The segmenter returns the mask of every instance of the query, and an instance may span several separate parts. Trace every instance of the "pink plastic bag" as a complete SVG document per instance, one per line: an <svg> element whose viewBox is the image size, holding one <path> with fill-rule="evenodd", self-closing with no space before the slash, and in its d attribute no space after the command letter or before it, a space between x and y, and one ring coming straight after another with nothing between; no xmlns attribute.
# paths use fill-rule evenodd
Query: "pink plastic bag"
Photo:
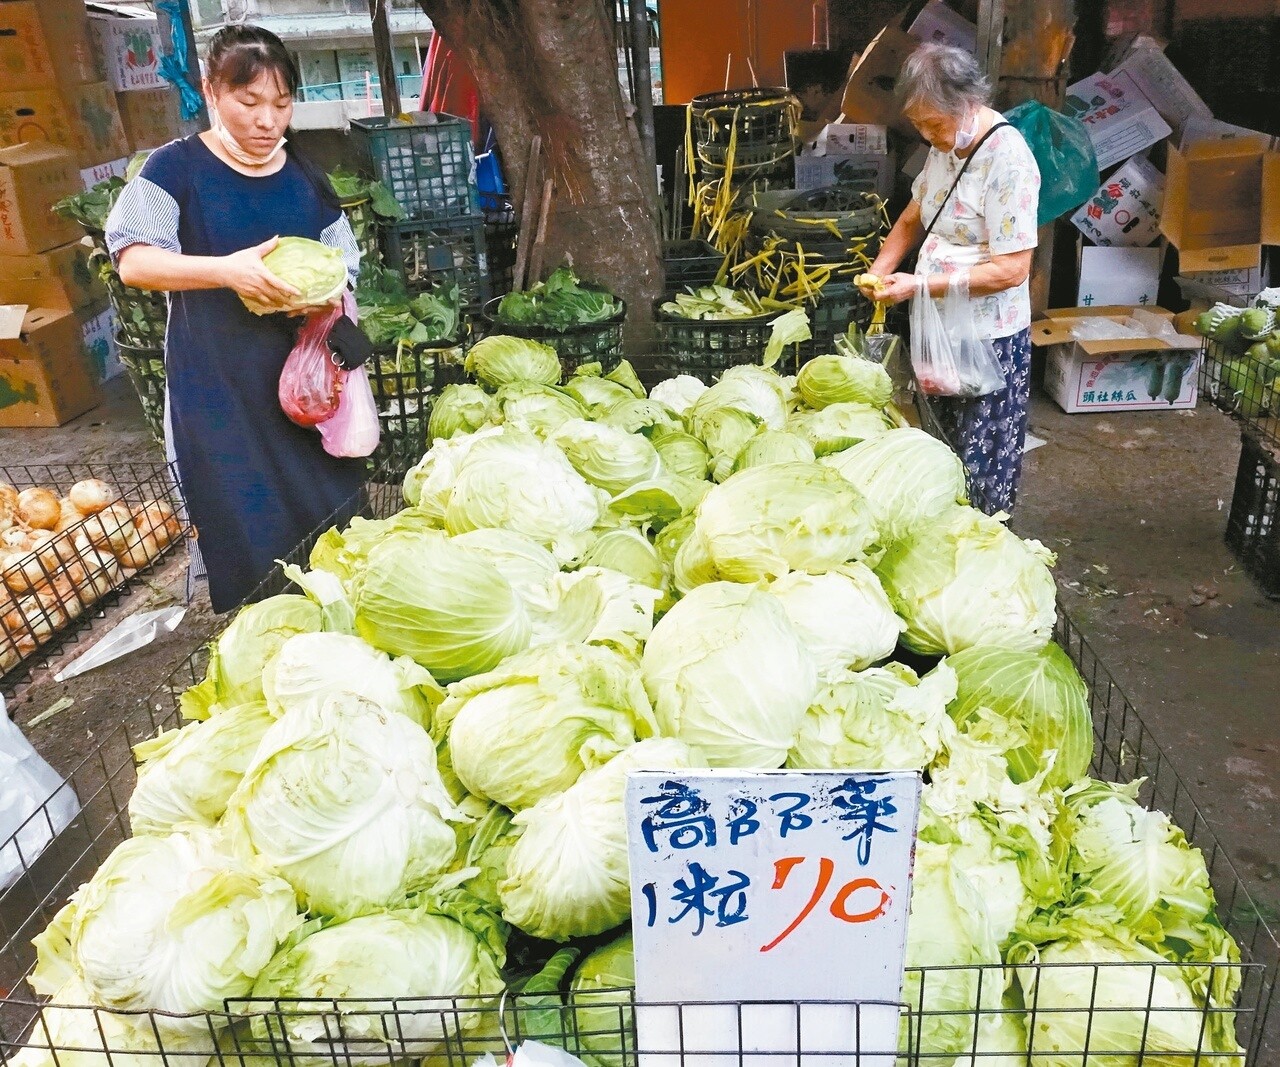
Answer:
<svg viewBox="0 0 1280 1067"><path fill-rule="evenodd" d="M290 420L303 427L316 427L333 418L338 412L343 371L335 362L327 344L329 333L343 310L338 307L309 314L284 365L279 382L278 395L281 408Z"/></svg>
<svg viewBox="0 0 1280 1067"><path fill-rule="evenodd" d="M324 450L332 456L342 458L368 457L378 446L380 431L376 406L364 365L353 370L340 372L343 380L337 412L333 417L318 426Z"/></svg>

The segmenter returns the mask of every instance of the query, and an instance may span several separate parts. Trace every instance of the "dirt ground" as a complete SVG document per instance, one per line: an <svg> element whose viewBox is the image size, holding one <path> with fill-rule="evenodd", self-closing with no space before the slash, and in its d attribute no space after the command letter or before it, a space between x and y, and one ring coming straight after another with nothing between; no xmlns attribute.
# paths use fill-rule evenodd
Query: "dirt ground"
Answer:
<svg viewBox="0 0 1280 1067"><path fill-rule="evenodd" d="M1269 601L1240 569L1222 541L1239 452L1239 433L1229 419L1204 405L1192 412L1067 416L1042 397L1033 404L1032 431L1048 442L1028 455L1022 495L1013 524L1020 534L1039 538L1059 554L1057 576L1065 606L1150 728L1255 896L1268 909L1280 910L1280 823L1272 816L1280 786L1280 601ZM57 768L66 773L123 722L134 740L152 730L156 701L147 699L174 666L205 641L215 621L205 603L195 603L176 632L118 663L64 683L53 683L50 670L40 670L11 703L11 714ZM126 380L112 382L107 404L67 427L54 431L0 431L3 464L158 459ZM85 649L120 616L179 600L183 590L183 561L173 558L95 627L91 635L58 657L58 664ZM82 772L96 779L129 776L127 766Z"/></svg>

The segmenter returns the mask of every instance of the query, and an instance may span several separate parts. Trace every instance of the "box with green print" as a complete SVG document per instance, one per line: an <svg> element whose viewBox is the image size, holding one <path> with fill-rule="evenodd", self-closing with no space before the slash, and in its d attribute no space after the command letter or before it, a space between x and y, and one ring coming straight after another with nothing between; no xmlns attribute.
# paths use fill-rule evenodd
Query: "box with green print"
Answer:
<svg viewBox="0 0 1280 1067"><path fill-rule="evenodd" d="M1031 324L1032 345L1046 349L1045 389L1066 413L1188 409L1197 403L1197 372L1200 343L1196 337L1180 337L1169 332L1166 336L1114 336L1126 331L1124 325L1136 311L1171 325L1173 314L1161 308L1115 305L1048 310L1046 317Z"/></svg>

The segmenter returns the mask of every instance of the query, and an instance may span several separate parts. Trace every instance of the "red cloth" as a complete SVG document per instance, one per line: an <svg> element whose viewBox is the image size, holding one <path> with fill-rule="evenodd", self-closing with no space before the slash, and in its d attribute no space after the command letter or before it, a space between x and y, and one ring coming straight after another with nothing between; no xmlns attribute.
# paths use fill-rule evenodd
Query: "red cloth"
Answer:
<svg viewBox="0 0 1280 1067"><path fill-rule="evenodd" d="M468 119L472 125L474 145L482 150L480 116L480 102L478 85L470 70L460 56L448 47L437 31L431 39L424 69L422 94L419 105L420 110L448 114Z"/></svg>

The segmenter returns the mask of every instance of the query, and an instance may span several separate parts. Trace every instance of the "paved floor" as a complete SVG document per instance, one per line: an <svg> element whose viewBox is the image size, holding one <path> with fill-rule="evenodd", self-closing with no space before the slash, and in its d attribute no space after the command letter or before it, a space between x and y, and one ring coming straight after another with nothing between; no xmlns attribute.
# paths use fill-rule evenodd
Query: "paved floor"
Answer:
<svg viewBox="0 0 1280 1067"><path fill-rule="evenodd" d="M1239 436L1229 419L1203 406L1195 412L1067 416L1042 398L1033 407L1032 429L1049 443L1029 454L1023 492L1014 525L1022 535L1039 537L1059 554L1057 573L1065 604L1157 738L1252 891L1269 907L1280 907L1280 827L1273 815L1280 786L1280 601L1268 601L1239 569L1222 541L1239 451ZM177 661L202 642L213 622L206 604L196 604L177 632L121 663L61 685L40 673L12 711L17 722L28 724L68 697L75 702L29 729L32 741L64 771L81 758L96 738L126 719L140 732L150 727L145 698ZM124 379L113 383L103 407L57 431L0 431L1 463L160 458L142 427L140 412ZM116 609L117 614L172 601L181 593L182 566L176 561L159 571L145 590Z"/></svg>

